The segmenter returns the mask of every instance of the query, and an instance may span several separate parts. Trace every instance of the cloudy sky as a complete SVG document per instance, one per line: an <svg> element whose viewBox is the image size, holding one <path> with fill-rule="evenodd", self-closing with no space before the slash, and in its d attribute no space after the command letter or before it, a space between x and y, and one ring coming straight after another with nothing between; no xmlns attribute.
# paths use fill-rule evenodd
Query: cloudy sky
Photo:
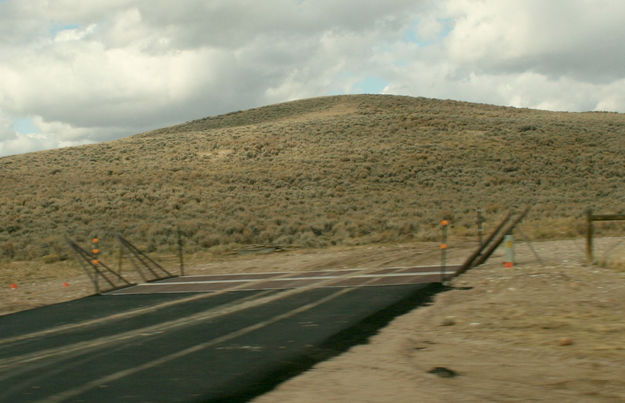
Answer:
<svg viewBox="0 0 625 403"><path fill-rule="evenodd" d="M0 156L58 147L105 141L176 123L247 108L314 96L360 93L385 93L461 100L511 106L574 111L601 110L625 112L625 0L134 0L0 0Z"/></svg>

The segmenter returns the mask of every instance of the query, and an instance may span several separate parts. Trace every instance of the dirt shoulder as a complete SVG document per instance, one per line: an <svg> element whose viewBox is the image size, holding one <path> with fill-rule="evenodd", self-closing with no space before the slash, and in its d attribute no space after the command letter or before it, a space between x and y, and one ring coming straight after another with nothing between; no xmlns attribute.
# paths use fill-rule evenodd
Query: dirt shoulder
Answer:
<svg viewBox="0 0 625 403"><path fill-rule="evenodd" d="M625 400L625 379L623 368L625 357L625 273L582 264L577 241L565 241L557 243L542 243L535 247L544 264L536 263L532 252L524 249L518 265L513 268L503 268L501 255L494 256L490 262L453 280L448 291L438 294L432 304L397 318L366 345L357 346L335 359L317 365L307 372L282 384L272 392L258 398L256 402L291 401L303 402L330 401L397 402L498 401L591 401L619 402ZM446 377L428 372L438 367L450 370L457 376ZM439 369L443 376L453 374Z"/></svg>

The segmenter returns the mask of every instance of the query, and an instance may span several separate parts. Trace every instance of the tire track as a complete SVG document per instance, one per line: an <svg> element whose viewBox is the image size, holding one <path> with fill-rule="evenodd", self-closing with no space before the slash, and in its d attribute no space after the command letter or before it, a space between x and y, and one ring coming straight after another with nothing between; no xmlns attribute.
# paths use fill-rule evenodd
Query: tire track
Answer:
<svg viewBox="0 0 625 403"><path fill-rule="evenodd" d="M311 303L299 307L285 313L264 321L259 322L241 329L199 344L189 347L178 352L167 355L147 362L138 366L113 373L88 382L78 387L64 391L55 395L44 397L38 402L60 402L77 396L90 390L98 387L103 384L107 384L134 374L164 364L171 361L197 352L217 344L225 342L252 332L311 309L323 304L354 290L356 288L344 288L330 295Z"/></svg>
<svg viewBox="0 0 625 403"><path fill-rule="evenodd" d="M75 357L87 352L104 348L115 343L128 342L134 339L186 327L202 321L213 319L302 293L309 290L327 285L355 276L370 274L380 269L376 268L369 268L354 272L349 272L336 277L298 288L290 289L277 293L273 290L262 291L259 298L259 294L252 295L212 309L169 321L99 338L51 348L8 358L0 359L0 380L6 380L30 371L34 368L27 368L23 365L45 360L49 361L35 367L37 369L54 364L58 359L62 360L68 357ZM174 301L159 305L170 305L198 299L201 297L205 298L219 294L215 293L199 296L195 296L182 302ZM56 332L73 329L80 327L81 323L57 328ZM362 287L378 279L373 277L360 285L347 288L352 289ZM89 321L90 325L95 323L101 324L110 321L108 317L101 320ZM116 319L132 317L132 315L117 314L113 315ZM220 294L249 285L244 284L218 293ZM145 312L144 308L130 312L134 315ZM287 277L294 273L286 273ZM36 337L31 334L26 336Z"/></svg>
<svg viewBox="0 0 625 403"><path fill-rule="evenodd" d="M283 278L293 273L285 273L267 279L257 280L225 289L209 293L203 293L171 301L161 303L150 306L114 314L99 318L57 326L52 328L11 337L0 339L0 346L6 344L24 340L61 333L70 330L105 324L157 311L162 309L189 302L210 298L241 289L247 285L263 281Z"/></svg>

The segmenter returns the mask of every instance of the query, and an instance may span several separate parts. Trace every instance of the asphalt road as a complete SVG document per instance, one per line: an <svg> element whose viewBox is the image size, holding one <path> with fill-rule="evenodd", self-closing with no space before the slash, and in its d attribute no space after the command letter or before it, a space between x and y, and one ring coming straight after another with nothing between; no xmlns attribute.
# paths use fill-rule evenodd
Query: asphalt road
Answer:
<svg viewBox="0 0 625 403"><path fill-rule="evenodd" d="M273 388L280 382L365 340L395 316L408 311L425 302L443 286L435 283L335 288L242 290L234 292L145 294L97 296L0 317L0 402L32 401L168 401L244 401Z"/></svg>

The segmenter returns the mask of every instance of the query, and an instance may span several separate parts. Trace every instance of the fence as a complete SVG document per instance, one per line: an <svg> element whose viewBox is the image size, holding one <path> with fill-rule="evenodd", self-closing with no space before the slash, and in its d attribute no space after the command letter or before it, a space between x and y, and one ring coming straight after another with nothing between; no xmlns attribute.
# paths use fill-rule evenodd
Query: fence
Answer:
<svg viewBox="0 0 625 403"><path fill-rule="evenodd" d="M594 263L594 241L593 243L594 229L593 222L598 221L625 221L625 215L621 214L617 215L593 215L591 208L586 211L587 230L586 233L586 255L588 263Z"/></svg>
<svg viewBox="0 0 625 403"><path fill-rule="evenodd" d="M124 250L128 253L129 259L140 278L145 282L154 281L174 277L174 275L118 233L117 238L120 247L118 257L119 261L119 265L117 273L103 262L99 257L99 241L97 237L93 239L93 248L91 254L67 237L66 240L86 274L92 282L96 293L99 293L125 287L133 284L129 279L122 275L121 270L122 255ZM182 276L184 270L182 252L182 240L179 234L178 240L179 252L178 260L180 264L180 271ZM102 290L102 282L99 280L103 280L106 289Z"/></svg>

